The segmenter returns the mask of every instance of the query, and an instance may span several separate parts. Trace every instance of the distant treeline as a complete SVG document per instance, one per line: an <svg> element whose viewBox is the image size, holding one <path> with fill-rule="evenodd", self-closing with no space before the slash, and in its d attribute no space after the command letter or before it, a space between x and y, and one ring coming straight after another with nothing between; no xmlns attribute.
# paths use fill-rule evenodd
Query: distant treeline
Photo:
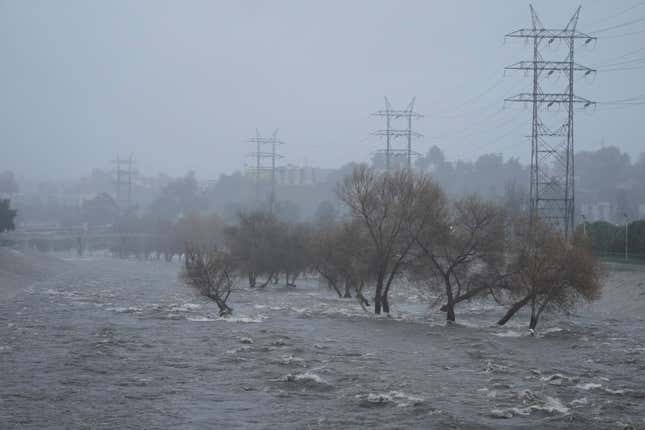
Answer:
<svg viewBox="0 0 645 430"><path fill-rule="evenodd" d="M109 171L94 169L91 175L72 183L41 183L36 190L18 192L18 188L10 171L0 176L0 193L16 194L12 204L18 211L17 223L38 224L54 224L64 226L115 224L119 216L125 212L135 212L140 217L149 215L174 222L183 215L194 212L219 214L229 222L233 222L238 211L252 209L252 203L257 197L254 178L238 172L223 175L207 184L193 172L188 172L185 176L173 178L163 175L153 178L135 178L132 192L133 200L130 210L118 206L124 203L115 201L114 179ZM529 169L516 158L505 158L500 154L485 154L472 161L448 160L440 147L434 146L415 161L415 171L429 175L452 199L475 193L484 199L500 203L513 198L524 205L528 198ZM639 215L639 204L645 204L645 154L635 161L615 147L610 146L593 151L584 151L576 153L576 203L580 209L585 204L608 203L612 209L608 219L620 223L624 212L633 220ZM280 211L292 221L311 220L320 202L335 201L334 190L343 177L352 172L355 164L349 163L327 173L314 184L290 185L278 184L276 193L281 205ZM377 153L372 160L372 167L383 167L384 161ZM267 182L259 188L261 195L267 196L269 187Z"/></svg>

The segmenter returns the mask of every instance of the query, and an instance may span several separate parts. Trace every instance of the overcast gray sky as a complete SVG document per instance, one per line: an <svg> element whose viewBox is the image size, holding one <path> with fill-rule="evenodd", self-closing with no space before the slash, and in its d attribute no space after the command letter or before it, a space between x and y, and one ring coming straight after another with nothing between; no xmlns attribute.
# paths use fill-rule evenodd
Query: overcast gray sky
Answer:
<svg viewBox="0 0 645 430"><path fill-rule="evenodd" d="M503 98L529 87L529 78L519 73L502 73L505 65L530 57L530 47L520 40L503 41L505 33L530 25L529 2L504 0L459 1L449 0L224 1L176 0L44 1L0 0L0 170L11 169L20 175L36 178L74 177L89 172L92 167L108 168L115 153L134 153L143 174L155 174L160 171L176 175L194 168L200 177L210 178L244 168L245 154L254 149L244 140L254 135L256 126L266 134L279 127L286 162L331 167L350 161L365 161L381 143L368 133L382 125L368 114L383 107L383 96L387 95L396 107L404 107L412 96L417 96L417 110L426 115L415 126L426 136L415 144L420 153L437 143L449 157L471 159L484 152L498 152L528 160L529 146L523 136L529 132L531 112L518 105L504 105ZM597 77L577 80L576 93L599 102L645 95L643 62L621 62L645 57L645 51L625 55L645 47L645 1L584 1L578 27L584 33L635 21L600 33L597 45L578 50L577 61L590 66L618 63L617 70L599 72ZM645 150L644 104L612 109L599 106L597 110L576 114L576 149L598 149L602 143L619 146L633 156ZM533 2L546 27L563 28L580 1L544 0ZM556 60L563 56L562 51L555 51Z"/></svg>

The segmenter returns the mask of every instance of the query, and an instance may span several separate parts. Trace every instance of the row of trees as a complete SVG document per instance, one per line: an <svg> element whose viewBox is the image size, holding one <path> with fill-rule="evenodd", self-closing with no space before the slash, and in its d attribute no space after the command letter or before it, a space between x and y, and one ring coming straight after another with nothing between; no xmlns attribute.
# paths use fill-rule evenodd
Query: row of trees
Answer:
<svg viewBox="0 0 645 430"><path fill-rule="evenodd" d="M590 240L595 253L600 256L612 257L623 256L626 254L632 258L641 260L645 260L645 220L639 220L627 224L619 225L602 221L591 223L586 223L584 229Z"/></svg>
<svg viewBox="0 0 645 430"><path fill-rule="evenodd" d="M601 286L601 271L588 243L581 233L567 242L551 227L511 216L499 206L472 195L450 202L441 189L429 176L404 170L383 174L365 166L359 166L339 184L337 195L347 211L341 217L332 210L320 211L315 223L288 223L269 213L258 211L240 215L236 225L222 228L219 240L199 246L189 243L186 254L199 253L198 261L209 261L211 254L224 261L207 279L230 279L219 275L222 266L247 279L250 287L262 287L283 276L288 285L294 285L298 275L307 271L316 271L342 297L355 296L363 306L369 306L371 298L375 314L390 313L392 291L405 280L440 292L444 298L447 321L456 321L456 305L477 296L488 296L509 307L499 323L504 324L526 305L531 309L530 328L534 329L543 312L550 309L570 310L580 300L597 299ZM190 275L195 259L186 259L185 273Z"/></svg>

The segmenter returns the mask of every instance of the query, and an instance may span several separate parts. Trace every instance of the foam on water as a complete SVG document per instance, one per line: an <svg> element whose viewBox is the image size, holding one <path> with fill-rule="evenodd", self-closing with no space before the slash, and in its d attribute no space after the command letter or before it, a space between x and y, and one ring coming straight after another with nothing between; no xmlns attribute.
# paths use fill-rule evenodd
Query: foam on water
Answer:
<svg viewBox="0 0 645 430"><path fill-rule="evenodd" d="M362 404L371 406L386 405L390 404L399 407L404 407L417 405L422 403L426 400L421 397L408 394L401 391L390 391L386 393L369 393L366 395L355 396L360 399Z"/></svg>
<svg viewBox="0 0 645 430"><path fill-rule="evenodd" d="M171 306L169 310L171 311L169 312L187 312L192 310L199 309L203 306L199 304L189 303L183 303L183 304Z"/></svg>
<svg viewBox="0 0 645 430"><path fill-rule="evenodd" d="M216 321L221 321L239 323L259 323L265 320L266 316L262 315L258 315L254 317L246 316L230 315L226 315L217 318Z"/></svg>
<svg viewBox="0 0 645 430"><path fill-rule="evenodd" d="M573 400L569 403L571 407L583 406L587 405L589 402L586 396L582 398Z"/></svg>
<svg viewBox="0 0 645 430"><path fill-rule="evenodd" d="M543 400L536 398L537 402L524 407L495 408L490 411L490 415L494 418L511 418L517 416L527 416L536 411L541 411L551 413L567 414L569 412L569 408L564 405L561 400L555 397L545 396Z"/></svg>
<svg viewBox="0 0 645 430"><path fill-rule="evenodd" d="M585 384L580 384L575 387L578 388L582 390L588 391L594 389L603 387L602 386L602 384L594 383L583 383Z"/></svg>
<svg viewBox="0 0 645 430"><path fill-rule="evenodd" d="M202 316L196 316L194 317L189 317L185 318L189 321L196 322L208 322L217 321L214 319Z"/></svg>
<svg viewBox="0 0 645 430"><path fill-rule="evenodd" d="M540 378L541 381L547 382L552 385L561 385L565 382L571 382L575 379L559 373L558 373L550 375L541 377Z"/></svg>
<svg viewBox="0 0 645 430"><path fill-rule="evenodd" d="M392 317L377 317L363 310L355 299L337 299L326 289L314 294L304 282L294 290L271 286L263 291L241 289L231 296L232 316L218 317L217 306L180 285L173 267L107 260L98 264L83 264L83 269L34 288L35 294L18 296L12 301L0 304L5 318L0 321L0 356L7 370L0 388L0 398L8 399L1 415L16 428L75 427L98 416L113 428L200 428L209 423L224 423L232 428L283 428L285 420L297 428L442 428L483 420L493 429L485 415L512 419L504 428L544 428L552 424L563 428L611 428L619 421L638 426L643 415L638 401L642 396L643 321L608 321L602 314L573 315L571 325L558 316L544 318L545 329L529 342L526 315L519 316L501 328L494 323L504 310L465 304L458 308L458 324L445 326L445 314L410 301L431 302L402 290L407 299L394 302ZM130 400L113 409L105 387L117 387ZM71 291L96 306L76 306ZM433 407L440 405L446 417L432 418ZM318 415L325 414L324 425L315 425ZM575 410L575 422L562 418ZM253 340L253 345L239 342L243 336ZM37 405L29 396L45 399ZM225 324L230 322L259 324Z"/></svg>
<svg viewBox="0 0 645 430"><path fill-rule="evenodd" d="M319 388L330 388L331 384L318 375L310 371L306 371L308 372L297 374L288 374L284 376L283 380L284 382L295 383L301 384L305 386L309 386Z"/></svg>
<svg viewBox="0 0 645 430"><path fill-rule="evenodd" d="M139 313L143 311L143 307L132 306L128 306L130 307L107 307L106 310L115 312L120 313Z"/></svg>
<svg viewBox="0 0 645 430"><path fill-rule="evenodd" d="M280 361L281 364L286 365L296 364L302 366L304 366L304 359L299 357L296 357L291 354L287 354L283 355Z"/></svg>
<svg viewBox="0 0 645 430"><path fill-rule="evenodd" d="M525 336L529 335L527 334L529 333L524 333L517 331L512 330L508 330L508 331L500 333L495 333L495 336L502 337L510 337L517 338Z"/></svg>

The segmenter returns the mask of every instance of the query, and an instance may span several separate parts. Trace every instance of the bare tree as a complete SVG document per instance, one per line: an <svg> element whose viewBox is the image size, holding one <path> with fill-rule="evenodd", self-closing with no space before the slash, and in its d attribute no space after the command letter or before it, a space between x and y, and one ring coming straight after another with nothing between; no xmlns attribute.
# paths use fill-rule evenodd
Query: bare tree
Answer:
<svg viewBox="0 0 645 430"><path fill-rule="evenodd" d="M312 256L312 265L314 269L341 298L343 295L340 289L341 275L341 271L339 267L342 263L338 249L339 239L339 225L332 223L320 223L315 233L311 239L310 245Z"/></svg>
<svg viewBox="0 0 645 430"><path fill-rule="evenodd" d="M377 315L382 311L389 313L389 293L395 279L402 271L419 234L431 224L436 217L436 213L443 204L444 196L440 189L426 175L417 175L407 170L402 170L391 173L380 174L371 168L364 165L355 168L351 175L345 177L337 190L338 197L346 204L354 218L360 221L367 232L370 239L372 261L369 268L374 272L375 284L374 310Z"/></svg>
<svg viewBox="0 0 645 430"><path fill-rule="evenodd" d="M442 309L446 310L448 322L455 322L454 306L458 303L490 290L503 278L499 271L504 261L504 221L501 210L495 205L481 201L478 197L473 195L461 199L454 203L449 210L442 211L432 228L426 229L415 239L420 251L421 260L427 262L428 268L443 287L447 302Z"/></svg>
<svg viewBox="0 0 645 430"><path fill-rule="evenodd" d="M187 285L193 288L200 294L215 301L219 309L220 316L227 315L232 313L232 309L227 303L228 298L235 287L235 265L233 260L229 254L217 250L207 251L202 248L187 244L185 251L185 259L183 277Z"/></svg>
<svg viewBox="0 0 645 430"><path fill-rule="evenodd" d="M369 302L362 294L363 289L369 278L370 246L369 240L360 223L354 220L337 224L328 223L320 225L311 243L312 255L312 267L328 282L329 286L335 290L339 297L350 298L353 290L358 301L364 306L369 306Z"/></svg>
<svg viewBox="0 0 645 430"><path fill-rule="evenodd" d="M258 287L265 287L276 275L279 269L278 253L276 251L284 226L275 216L268 212L262 211L255 211L250 213L239 212L238 217L238 225L228 227L225 233L227 247L239 265L239 270L247 275L250 288ZM265 277L265 282L258 284L258 279L261 275Z"/></svg>
<svg viewBox="0 0 645 430"><path fill-rule="evenodd" d="M579 231L569 243L553 227L543 222L535 221L532 226L525 220L517 231L521 231L516 240L513 261L513 295L516 300L497 324L503 325L525 306L530 305L531 311L529 329L534 330L543 312L547 310L571 311L579 301L592 301L599 298L603 283L603 273L598 259L593 254L587 239Z"/></svg>
<svg viewBox="0 0 645 430"><path fill-rule="evenodd" d="M308 225L302 224L283 224L278 231L279 236L275 245L275 253L277 254L276 267L277 271L284 273L287 286L295 286L296 279L310 267L311 261L311 251L309 247L311 231Z"/></svg>

